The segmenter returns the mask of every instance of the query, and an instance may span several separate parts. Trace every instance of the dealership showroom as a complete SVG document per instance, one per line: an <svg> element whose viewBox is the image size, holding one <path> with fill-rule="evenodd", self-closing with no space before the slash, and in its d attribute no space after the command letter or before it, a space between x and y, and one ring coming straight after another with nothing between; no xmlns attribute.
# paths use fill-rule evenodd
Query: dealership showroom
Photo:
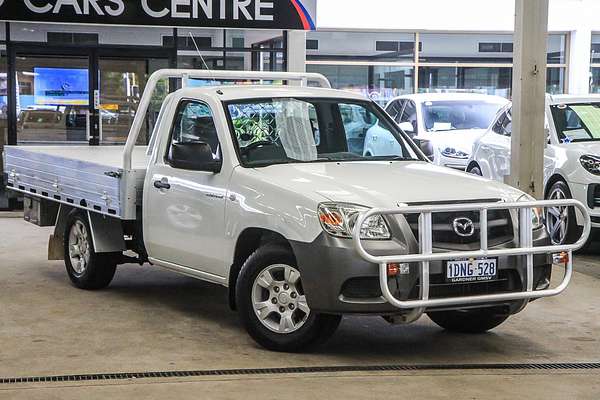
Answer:
<svg viewBox="0 0 600 400"><path fill-rule="evenodd" d="M385 399L600 399L600 0L0 0L0 399Z"/></svg>

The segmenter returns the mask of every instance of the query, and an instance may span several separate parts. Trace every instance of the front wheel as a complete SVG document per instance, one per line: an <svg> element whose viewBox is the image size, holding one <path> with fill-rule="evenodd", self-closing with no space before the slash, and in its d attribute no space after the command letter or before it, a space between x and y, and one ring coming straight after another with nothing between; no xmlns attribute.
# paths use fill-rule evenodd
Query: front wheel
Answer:
<svg viewBox="0 0 600 400"><path fill-rule="evenodd" d="M551 240L554 245L570 244L575 243L580 236L583 228L577 225L575 211L573 207L548 207L546 210L546 227ZM549 188L546 198L548 200L558 200L571 199L572 197L569 187L564 181L557 181ZM587 248L591 242L590 238L582 250Z"/></svg>
<svg viewBox="0 0 600 400"><path fill-rule="evenodd" d="M91 290L95 290L104 288L108 286L112 280L115 274L117 264L113 254L100 254L95 252L91 234L91 230L87 218L79 214L73 214L68 221L64 235L64 255L66 271L70 279L75 286L82 289Z"/></svg>
<svg viewBox="0 0 600 400"><path fill-rule="evenodd" d="M301 275L291 251L283 245L267 245L260 248L249 257L242 268L236 286L236 302L241 321L252 338L262 346L270 350L286 352L295 352L328 339L336 330L341 320L341 316L316 313L309 308L302 284Z"/></svg>
<svg viewBox="0 0 600 400"><path fill-rule="evenodd" d="M481 308L483 309L464 310L448 311L432 312L428 313L429 318L439 326L451 332L465 333L469 333L473 334L486 332L500 325L508 319L509 315L493 308Z"/></svg>

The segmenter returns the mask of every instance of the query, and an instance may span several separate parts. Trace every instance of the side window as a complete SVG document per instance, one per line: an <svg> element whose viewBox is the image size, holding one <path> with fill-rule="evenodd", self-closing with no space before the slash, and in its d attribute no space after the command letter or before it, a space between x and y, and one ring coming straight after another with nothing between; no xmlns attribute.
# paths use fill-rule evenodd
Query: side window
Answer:
<svg viewBox="0 0 600 400"><path fill-rule="evenodd" d="M512 133L512 116L511 111L508 111L504 120L502 124L502 133L505 137L506 136L510 137Z"/></svg>
<svg viewBox="0 0 600 400"><path fill-rule="evenodd" d="M503 125L505 118L506 120L507 112L503 112L497 119L494 123L492 130L497 134L503 135Z"/></svg>
<svg viewBox="0 0 600 400"><path fill-rule="evenodd" d="M417 115L417 111L416 104L412 101L407 101L401 116L397 122L400 123L406 122L410 123L413 127L413 132L418 132Z"/></svg>
<svg viewBox="0 0 600 400"><path fill-rule="evenodd" d="M347 148L349 152L362 156L363 154L366 133L376 122L376 118L366 111L364 107L354 104L339 104L339 109L346 137Z"/></svg>
<svg viewBox="0 0 600 400"><path fill-rule="evenodd" d="M394 101L387 110L386 110L391 117L397 122L399 122L404 105L406 101L407 100L400 100Z"/></svg>
<svg viewBox="0 0 600 400"><path fill-rule="evenodd" d="M186 101L180 103L177 110L175 121L172 131L171 140L167 154L167 161L171 160L172 151L173 145L197 145L201 143L206 143L210 148L214 160L221 160L221 151L216 128L210 108L205 104L195 101Z"/></svg>

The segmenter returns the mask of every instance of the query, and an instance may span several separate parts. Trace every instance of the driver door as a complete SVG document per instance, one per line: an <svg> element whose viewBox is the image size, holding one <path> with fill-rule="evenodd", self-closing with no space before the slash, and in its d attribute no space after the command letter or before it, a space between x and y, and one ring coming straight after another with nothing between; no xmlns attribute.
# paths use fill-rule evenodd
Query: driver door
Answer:
<svg viewBox="0 0 600 400"><path fill-rule="evenodd" d="M145 240L150 257L159 261L199 271L213 275L216 281L224 277L224 251L223 247L225 198L229 174L225 169L218 173L207 171L189 170L172 166L170 161L171 149L174 144L180 145L206 143L211 147L214 161L222 158L217 129L213 119L213 114L209 106L196 100L182 100L178 106L164 157L159 156L155 164L149 167L146 185L146 193L144 207L144 228Z"/></svg>

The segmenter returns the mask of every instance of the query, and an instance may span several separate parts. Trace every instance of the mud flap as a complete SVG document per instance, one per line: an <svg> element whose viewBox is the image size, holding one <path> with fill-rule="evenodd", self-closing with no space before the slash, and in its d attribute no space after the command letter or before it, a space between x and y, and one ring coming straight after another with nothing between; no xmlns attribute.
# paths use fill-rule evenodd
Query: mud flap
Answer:
<svg viewBox="0 0 600 400"><path fill-rule="evenodd" d="M58 236L51 234L49 238L48 247L48 261L57 261L64 260L64 245L62 236Z"/></svg>

